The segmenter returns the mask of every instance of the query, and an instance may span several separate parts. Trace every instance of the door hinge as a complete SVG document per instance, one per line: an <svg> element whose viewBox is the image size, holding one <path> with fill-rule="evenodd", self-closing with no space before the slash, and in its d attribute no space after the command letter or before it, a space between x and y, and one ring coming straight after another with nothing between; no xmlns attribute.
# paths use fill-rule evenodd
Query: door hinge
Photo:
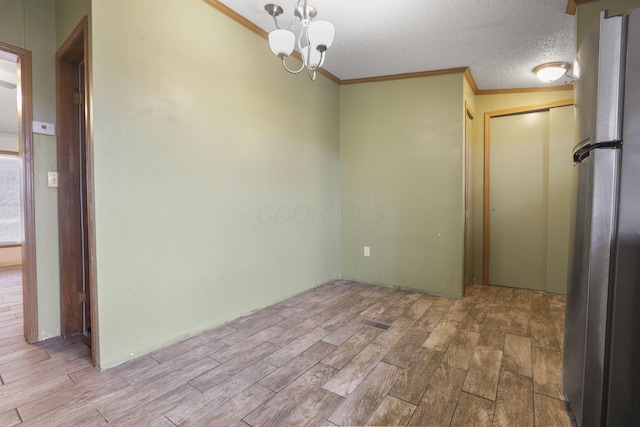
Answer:
<svg viewBox="0 0 640 427"><path fill-rule="evenodd" d="M83 304L86 303L86 293L84 292L78 292L78 302L79 304Z"/></svg>
<svg viewBox="0 0 640 427"><path fill-rule="evenodd" d="M76 105L82 105L83 103L83 96L82 92L78 91L75 91L73 94L73 103Z"/></svg>

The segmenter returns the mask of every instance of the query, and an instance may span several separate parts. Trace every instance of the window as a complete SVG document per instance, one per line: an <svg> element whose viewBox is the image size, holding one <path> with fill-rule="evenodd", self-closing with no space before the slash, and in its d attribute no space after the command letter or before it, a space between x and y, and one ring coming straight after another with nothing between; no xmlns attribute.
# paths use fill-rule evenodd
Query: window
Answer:
<svg viewBox="0 0 640 427"><path fill-rule="evenodd" d="M17 155L7 154L0 154L0 245L7 245L11 244L22 243L21 205L20 200L20 159Z"/></svg>

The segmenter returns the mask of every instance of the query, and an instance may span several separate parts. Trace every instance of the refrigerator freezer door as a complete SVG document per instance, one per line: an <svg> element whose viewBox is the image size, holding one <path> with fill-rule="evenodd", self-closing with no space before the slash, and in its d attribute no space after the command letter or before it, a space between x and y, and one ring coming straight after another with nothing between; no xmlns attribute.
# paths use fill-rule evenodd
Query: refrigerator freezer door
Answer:
<svg viewBox="0 0 640 427"><path fill-rule="evenodd" d="M575 102L578 130L578 141L583 145L594 145L602 142L621 141L621 108L623 84L622 74L623 70L624 46L623 40L624 26L624 17L619 16L606 18L606 13L602 12L599 20L595 21L593 26L584 38L577 53L574 69L576 93Z"/></svg>
<svg viewBox="0 0 640 427"><path fill-rule="evenodd" d="M624 17L618 16L604 19L601 24L598 73L597 108L596 134L595 143L603 142L620 141L622 137L622 115L624 58L625 46L623 35L624 31ZM605 12L601 12L601 19L605 17Z"/></svg>

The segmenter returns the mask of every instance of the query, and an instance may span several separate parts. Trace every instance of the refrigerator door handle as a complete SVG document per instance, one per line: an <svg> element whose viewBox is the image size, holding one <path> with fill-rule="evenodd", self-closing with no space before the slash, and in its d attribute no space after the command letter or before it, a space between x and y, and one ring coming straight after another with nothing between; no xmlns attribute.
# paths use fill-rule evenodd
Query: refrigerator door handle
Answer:
<svg viewBox="0 0 640 427"><path fill-rule="evenodd" d="M587 138L582 141L574 148L573 153L573 157L574 163L579 163L588 156L590 150L592 149L591 144L591 138Z"/></svg>
<svg viewBox="0 0 640 427"><path fill-rule="evenodd" d="M573 157L574 163L579 163L589 156L590 152L595 149L606 148L619 148L623 145L621 141L612 141L606 142L592 143L590 138L587 138L575 147L573 153Z"/></svg>

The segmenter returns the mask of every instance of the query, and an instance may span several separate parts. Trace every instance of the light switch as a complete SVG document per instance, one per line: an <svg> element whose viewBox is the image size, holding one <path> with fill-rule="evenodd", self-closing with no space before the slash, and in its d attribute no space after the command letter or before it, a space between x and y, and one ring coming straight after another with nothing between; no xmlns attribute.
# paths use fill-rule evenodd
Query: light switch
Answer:
<svg viewBox="0 0 640 427"><path fill-rule="evenodd" d="M58 187L58 173L56 172L48 172L48 187Z"/></svg>

